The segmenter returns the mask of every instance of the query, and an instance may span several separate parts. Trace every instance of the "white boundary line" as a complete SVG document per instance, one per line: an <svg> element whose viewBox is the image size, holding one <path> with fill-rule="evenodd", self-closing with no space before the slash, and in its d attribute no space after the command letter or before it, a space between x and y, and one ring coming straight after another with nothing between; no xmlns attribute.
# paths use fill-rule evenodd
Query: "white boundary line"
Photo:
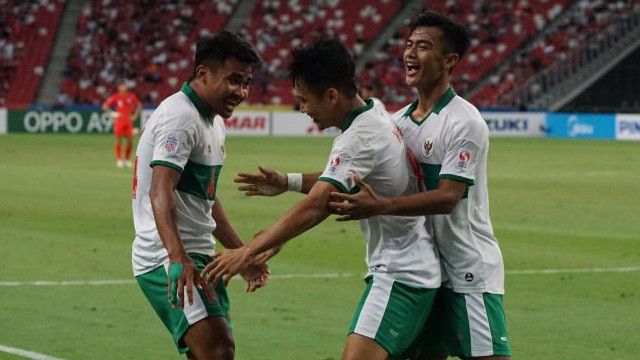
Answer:
<svg viewBox="0 0 640 360"><path fill-rule="evenodd" d="M43 354L25 350L8 346L0 345L0 352L6 353L19 356L25 358L35 360L63 360L63 359Z"/></svg>
<svg viewBox="0 0 640 360"><path fill-rule="evenodd" d="M112 280L76 280L54 281L0 281L0 287L31 286L94 286L117 285L127 285L136 283L134 279L114 279ZM640 265L633 267L595 268L539 269L506 271L506 275L543 275L562 274L585 273L609 273L640 272ZM346 278L361 277L365 274L351 273L301 273L299 274L275 274L270 277L273 279L325 279Z"/></svg>
<svg viewBox="0 0 640 360"><path fill-rule="evenodd" d="M508 275L536 275L559 274L582 273L612 273L631 272L635 272L640 271L640 267L636 266L637 267L627 267L605 268L586 268L564 269L550 269L528 270L514 270L505 272Z"/></svg>

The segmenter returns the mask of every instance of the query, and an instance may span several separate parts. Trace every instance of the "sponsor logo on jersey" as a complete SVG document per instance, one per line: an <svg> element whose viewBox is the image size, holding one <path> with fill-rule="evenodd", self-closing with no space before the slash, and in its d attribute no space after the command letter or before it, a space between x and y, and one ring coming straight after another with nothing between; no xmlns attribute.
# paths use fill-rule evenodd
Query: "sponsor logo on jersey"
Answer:
<svg viewBox="0 0 640 360"><path fill-rule="evenodd" d="M426 137L422 147L422 152L425 157L428 158L433 154L434 139L431 137Z"/></svg>
<svg viewBox="0 0 640 360"><path fill-rule="evenodd" d="M465 150L461 150L458 156L459 159L458 166L459 169L463 170L467 168L472 156L471 151L464 149Z"/></svg>
<svg viewBox="0 0 640 360"><path fill-rule="evenodd" d="M472 282L474 279L474 275L471 273L466 273L465 276L465 281L470 282Z"/></svg>
<svg viewBox="0 0 640 360"><path fill-rule="evenodd" d="M165 143L165 150L170 153L176 152L179 142L178 138L172 135L168 137Z"/></svg>

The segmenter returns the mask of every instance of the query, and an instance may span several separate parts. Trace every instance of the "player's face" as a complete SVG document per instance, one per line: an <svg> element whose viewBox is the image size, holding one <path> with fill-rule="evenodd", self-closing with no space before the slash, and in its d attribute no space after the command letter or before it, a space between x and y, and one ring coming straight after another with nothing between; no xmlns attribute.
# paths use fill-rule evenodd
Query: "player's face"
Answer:
<svg viewBox="0 0 640 360"><path fill-rule="evenodd" d="M334 126L335 126L332 116L332 105L330 100L326 93L320 96L313 92L302 82L296 80L294 86L294 95L300 106L300 111L308 115L318 127L321 130Z"/></svg>
<svg viewBox="0 0 640 360"><path fill-rule="evenodd" d="M403 58L405 66L405 79L408 86L420 88L427 88L436 85L449 71L443 40L443 33L439 28L433 27L417 27L409 37L406 42Z"/></svg>
<svg viewBox="0 0 640 360"><path fill-rule="evenodd" d="M229 58L222 64L215 69L208 69L204 75L204 95L202 100L206 102L211 108L213 112L225 118L230 117L237 106L248 97L249 85L252 79L253 68L251 64L244 63L234 58Z"/></svg>
<svg viewBox="0 0 640 360"><path fill-rule="evenodd" d="M118 89L119 93L126 93L128 89L127 85L123 84L122 84L118 86Z"/></svg>

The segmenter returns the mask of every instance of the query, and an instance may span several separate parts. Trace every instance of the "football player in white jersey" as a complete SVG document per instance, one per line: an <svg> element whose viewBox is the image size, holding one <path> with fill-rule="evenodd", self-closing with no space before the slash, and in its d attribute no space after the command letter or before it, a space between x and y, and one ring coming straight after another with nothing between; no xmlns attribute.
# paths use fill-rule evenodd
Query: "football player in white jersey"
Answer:
<svg viewBox="0 0 640 360"><path fill-rule="evenodd" d="M225 155L224 148L225 135L223 117L230 117L233 111L247 96L254 66L261 60L252 45L232 33L224 31L217 35L200 40L196 47L194 73L178 92L164 100L146 123L137 148L134 174L132 207L136 234L132 252L133 272L142 291L171 334L180 353L187 353L187 358L200 360L213 359L231 360L234 356L234 344L228 321L229 300L223 283L208 284L201 279L200 272L214 255L214 237L227 248L237 248L244 245L228 220L216 194L217 183ZM250 291L265 284L268 271L264 265L252 265L243 275Z"/></svg>
<svg viewBox="0 0 640 360"><path fill-rule="evenodd" d="M418 97L414 102L392 115L392 119L399 128L421 167L426 191L408 196L394 197L382 196L365 183L358 180L361 190L357 195L333 193L332 210L344 216L338 220L350 220L382 215L427 215L427 224L435 238L446 278L438 304L441 317L433 320L432 329L425 328L424 351L431 354L439 343L446 345L440 352L466 359L509 359L511 354L507 333L504 306L504 268L501 252L493 232L490 219L486 168L489 145L489 133L486 123L474 106L456 94L450 84L452 70L461 60L469 45L465 27L435 12L422 13L411 25L404 53L406 84L417 89ZM448 331L433 331L439 327Z"/></svg>
<svg viewBox="0 0 640 360"><path fill-rule="evenodd" d="M407 195L418 191L418 185L402 138L388 118L376 111L372 101L360 98L356 92L354 63L345 47L336 40L322 40L295 50L290 68L290 75L301 110L311 117L321 130L331 127L339 127L343 132L335 138L325 170L311 181L305 181L301 176L291 180L291 186L308 194L269 228L254 237L252 241L240 249L227 250L203 270L203 275L213 281L223 278L227 281L236 273L260 257L262 252L275 248L317 225L329 216L328 202L331 191L348 193L358 191L352 180L354 175L366 179L377 192L392 196ZM360 224L366 241L366 260L368 271L365 278L366 288L354 316L343 352L343 360L385 360L390 356L402 355L419 335L429 315L441 282L440 267L434 242L424 226L425 218L412 216L380 216L362 220Z"/></svg>

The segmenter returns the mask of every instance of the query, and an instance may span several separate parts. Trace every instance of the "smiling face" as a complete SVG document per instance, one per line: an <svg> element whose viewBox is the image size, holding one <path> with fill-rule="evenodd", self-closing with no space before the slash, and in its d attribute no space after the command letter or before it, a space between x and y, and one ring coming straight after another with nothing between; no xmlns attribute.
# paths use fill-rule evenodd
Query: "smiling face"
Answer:
<svg viewBox="0 0 640 360"><path fill-rule="evenodd" d="M300 111L310 116L319 129L323 130L337 125L333 117L334 107L331 97L330 92L336 91L333 89L324 90L320 96L314 92L300 80L296 80L294 83L294 95L300 106Z"/></svg>
<svg viewBox="0 0 640 360"><path fill-rule="evenodd" d="M196 75L200 80L202 84L202 93L199 93L200 98L209 106L214 113L219 115L224 118L230 117L237 106L248 97L249 85L252 79L253 66L242 62L234 58L228 58L224 63L220 64L213 69L204 65L200 65L196 70Z"/></svg>
<svg viewBox="0 0 640 360"><path fill-rule="evenodd" d="M432 27L422 26L414 29L407 40L403 58L405 66L405 79L408 86L419 88L426 88L434 86L443 80L448 82L450 69L457 63L458 55L453 53L447 53L444 42L443 33L438 27Z"/></svg>

